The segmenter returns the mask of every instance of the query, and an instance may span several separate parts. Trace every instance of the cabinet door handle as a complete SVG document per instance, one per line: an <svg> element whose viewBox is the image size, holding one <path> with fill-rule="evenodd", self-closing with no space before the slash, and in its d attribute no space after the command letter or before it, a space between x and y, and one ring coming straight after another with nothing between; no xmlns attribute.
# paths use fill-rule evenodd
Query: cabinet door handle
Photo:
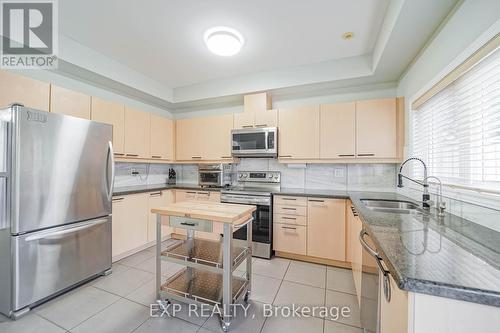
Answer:
<svg viewBox="0 0 500 333"><path fill-rule="evenodd" d="M192 191L188 191L185 193L190 194L196 194L196 192Z"/></svg>
<svg viewBox="0 0 500 333"><path fill-rule="evenodd" d="M195 223L183 222L179 223L182 225L191 226L195 226L198 224Z"/></svg>
<svg viewBox="0 0 500 333"><path fill-rule="evenodd" d="M228 159L232 158L232 156L221 156L222 159Z"/></svg>
<svg viewBox="0 0 500 333"><path fill-rule="evenodd" d="M296 230L297 228L296 227L292 227L282 226L283 229Z"/></svg>
<svg viewBox="0 0 500 333"><path fill-rule="evenodd" d="M148 194L153 197L156 196L161 196L162 194L162 192L156 192Z"/></svg>
<svg viewBox="0 0 500 333"><path fill-rule="evenodd" d="M283 210L294 210L295 212L296 208L294 208L282 207Z"/></svg>
<svg viewBox="0 0 500 333"><path fill-rule="evenodd" d="M358 215L354 207L352 206L350 207L352 212L355 217L358 216Z"/></svg>
<svg viewBox="0 0 500 333"><path fill-rule="evenodd" d="M210 194L210 192L197 192L197 194L204 195L205 195L209 196Z"/></svg>
<svg viewBox="0 0 500 333"><path fill-rule="evenodd" d="M324 200L314 199L308 199L309 202L315 202L324 203Z"/></svg>
<svg viewBox="0 0 500 333"><path fill-rule="evenodd" d="M362 154L357 154L358 156L363 157L375 156L375 154L373 153L360 153Z"/></svg>
<svg viewBox="0 0 500 333"><path fill-rule="evenodd" d="M356 155L352 154L340 154L337 156L342 157L353 157Z"/></svg>
<svg viewBox="0 0 500 333"><path fill-rule="evenodd" d="M162 156L157 155L153 155L150 157L155 158L162 158Z"/></svg>
<svg viewBox="0 0 500 333"><path fill-rule="evenodd" d="M114 152L114 155L119 156L124 156L125 154L124 153L120 153Z"/></svg>
<svg viewBox="0 0 500 333"><path fill-rule="evenodd" d="M295 201L298 199L294 198L280 198L283 200L291 201Z"/></svg>
<svg viewBox="0 0 500 333"><path fill-rule="evenodd" d="M114 198L113 197L112 202L117 202L122 201L125 199L122 197L118 197L120 198Z"/></svg>
<svg viewBox="0 0 500 333"><path fill-rule="evenodd" d="M292 155L279 155L279 158L292 158Z"/></svg>
<svg viewBox="0 0 500 333"><path fill-rule="evenodd" d="M126 156L136 157L140 156L137 154L131 154L127 153Z"/></svg>
<svg viewBox="0 0 500 333"><path fill-rule="evenodd" d="M199 156L192 156L192 159L200 159L203 157Z"/></svg>
<svg viewBox="0 0 500 333"><path fill-rule="evenodd" d="M255 126L251 125L243 125L242 128L252 128Z"/></svg>
<svg viewBox="0 0 500 333"><path fill-rule="evenodd" d="M296 220L296 218L284 217L282 217L282 219L287 220Z"/></svg>
<svg viewBox="0 0 500 333"><path fill-rule="evenodd" d="M255 125L255 127L268 127L268 125L266 124L257 124L259 125Z"/></svg>

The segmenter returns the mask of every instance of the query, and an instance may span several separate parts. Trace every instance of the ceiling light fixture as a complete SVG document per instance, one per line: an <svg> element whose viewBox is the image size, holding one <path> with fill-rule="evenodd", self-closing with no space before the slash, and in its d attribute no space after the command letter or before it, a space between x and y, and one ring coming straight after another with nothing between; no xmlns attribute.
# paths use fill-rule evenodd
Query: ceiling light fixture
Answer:
<svg viewBox="0 0 500 333"><path fill-rule="evenodd" d="M208 49L213 53L220 56L232 56L238 54L244 44L244 39L242 35L236 30L228 27L219 26L207 30L204 35L204 39Z"/></svg>

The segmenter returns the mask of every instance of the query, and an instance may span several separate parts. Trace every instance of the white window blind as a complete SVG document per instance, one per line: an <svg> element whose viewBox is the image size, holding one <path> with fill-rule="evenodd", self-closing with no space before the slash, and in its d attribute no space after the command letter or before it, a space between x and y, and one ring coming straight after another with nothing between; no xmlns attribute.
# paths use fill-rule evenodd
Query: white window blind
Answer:
<svg viewBox="0 0 500 333"><path fill-rule="evenodd" d="M454 185L490 190L500 190L500 49L497 49L444 89L412 112L412 155L419 157L425 161L429 168L429 174L439 177L443 183ZM421 168L414 168L413 176L422 180L423 173Z"/></svg>

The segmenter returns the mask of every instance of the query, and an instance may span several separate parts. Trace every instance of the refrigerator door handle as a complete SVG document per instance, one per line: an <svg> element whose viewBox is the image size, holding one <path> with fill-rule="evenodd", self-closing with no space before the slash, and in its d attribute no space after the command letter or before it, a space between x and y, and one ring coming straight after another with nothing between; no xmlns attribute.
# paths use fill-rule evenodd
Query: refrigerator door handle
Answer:
<svg viewBox="0 0 500 333"><path fill-rule="evenodd" d="M72 226L64 229L55 231L38 233L31 236L26 237L25 241L28 242L43 239L59 236L67 234L72 233L86 229L108 222L108 218L103 218L105 219L100 219L96 221L88 222L84 224L80 224L79 226L75 227Z"/></svg>
<svg viewBox="0 0 500 333"><path fill-rule="evenodd" d="M108 179L109 184L108 191L108 200L111 200L113 195L114 182L115 176L115 164L113 146L111 141L109 141L108 144L108 164L110 160L111 166L111 175L110 179ZM109 168L109 163L107 166L107 171Z"/></svg>

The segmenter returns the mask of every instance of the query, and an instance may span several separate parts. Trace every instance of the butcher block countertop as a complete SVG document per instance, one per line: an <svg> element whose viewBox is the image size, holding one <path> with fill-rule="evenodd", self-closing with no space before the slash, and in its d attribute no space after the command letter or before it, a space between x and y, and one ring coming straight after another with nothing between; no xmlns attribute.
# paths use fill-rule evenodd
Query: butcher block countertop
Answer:
<svg viewBox="0 0 500 333"><path fill-rule="evenodd" d="M231 223L235 225L238 225L245 222L252 217L252 213L256 210L256 207L251 205L220 203L211 202L203 203L192 201L183 201L156 208L151 209L152 213L162 215L184 217L188 218L209 220L222 223Z"/></svg>

